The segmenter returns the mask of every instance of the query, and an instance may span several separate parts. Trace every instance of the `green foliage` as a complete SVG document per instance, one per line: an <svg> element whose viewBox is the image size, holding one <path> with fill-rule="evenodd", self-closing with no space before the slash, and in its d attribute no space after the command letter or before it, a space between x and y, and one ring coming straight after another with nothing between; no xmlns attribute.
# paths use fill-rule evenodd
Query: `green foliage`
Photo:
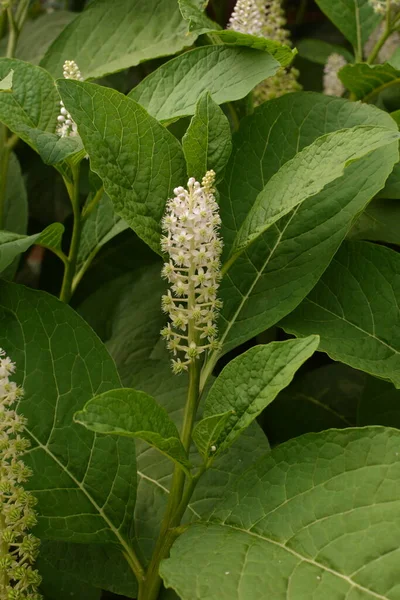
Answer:
<svg viewBox="0 0 400 600"><path fill-rule="evenodd" d="M51 249L56 253L62 254L61 247L61 239L64 229L63 225L59 224L53 224L46 228L43 232L30 236L22 235L8 231L0 231L0 273L2 273L14 260L18 255L24 252L34 244L38 244Z"/></svg>
<svg viewBox="0 0 400 600"><path fill-rule="evenodd" d="M289 588L293 599L305 599L311 594L326 598L342 597L389 599L398 576L397 522L399 517L399 504L397 484L399 431L373 428L331 431L303 436L278 447L248 470L217 506L209 521L189 528L173 546L170 557L160 567L166 586L174 588L182 600L221 600L235 597L261 599L268 595L284 599Z"/></svg>
<svg viewBox="0 0 400 600"><path fill-rule="evenodd" d="M81 424L90 430L102 434L114 434L125 437L140 438L155 447L186 470L190 467L186 453L182 445L177 428L169 418L165 410L157 404L154 398L143 392L126 388L109 391L93 398L84 406L83 410L74 414L74 421Z"/></svg>
<svg viewBox="0 0 400 600"><path fill-rule="evenodd" d="M197 48L167 62L147 77L130 92L129 96L145 107L148 112L160 121L166 121L195 113L197 100L204 92L209 91L214 101L219 104L244 98L257 84L276 73L280 66L279 62L269 53L251 48L220 45Z"/></svg>
<svg viewBox="0 0 400 600"><path fill-rule="evenodd" d="M214 170L217 175L217 181L220 179L231 153L232 148L231 133L229 122L222 110L213 100L209 93L205 92L200 98L197 105L195 114L182 140L183 151L185 156L188 176L193 177L200 181L208 170Z"/></svg>
<svg viewBox="0 0 400 600"><path fill-rule="evenodd" d="M173 0L113 0L112 4L107 0L93 0L87 8L64 29L50 47L40 64L55 77L61 77L63 61L69 57L77 62L85 78L97 78L161 56L171 55L192 44L197 36L187 33L187 24L182 17L177 2Z"/></svg>
<svg viewBox="0 0 400 600"><path fill-rule="evenodd" d="M396 387L400 388L400 376L399 347L396 327L392 326L398 310L400 259L399 255L392 250L376 245L361 242L344 244L333 260L331 265L313 290L294 312L283 321L282 325L286 330L299 335L317 334L321 336L320 349L326 352L335 359L377 376L392 381ZM375 293L378 285L380 294Z"/></svg>
<svg viewBox="0 0 400 600"><path fill-rule="evenodd" d="M357 99L361 99L366 102L373 100L379 93L390 86L395 85L400 83L400 72L388 63L380 65L370 65L362 63L361 64L347 65L340 70L339 77L348 90L354 94Z"/></svg>

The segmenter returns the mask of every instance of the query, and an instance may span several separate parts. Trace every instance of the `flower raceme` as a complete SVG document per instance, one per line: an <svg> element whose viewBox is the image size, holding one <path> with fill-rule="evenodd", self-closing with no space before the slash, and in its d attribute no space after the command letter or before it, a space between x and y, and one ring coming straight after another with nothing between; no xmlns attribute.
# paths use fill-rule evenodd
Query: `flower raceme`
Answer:
<svg viewBox="0 0 400 600"><path fill-rule="evenodd" d="M386 13L388 8L388 4L386 0L369 0L369 3L375 12L375 13L383 15L387 14ZM394 9L396 10L400 10L400 0L390 0L389 5L389 7Z"/></svg>
<svg viewBox="0 0 400 600"><path fill-rule="evenodd" d="M338 76L338 73L347 63L346 59L341 55L337 53L332 53L328 58L324 68L323 85L324 83L324 94L327 95L340 97L345 93L345 88Z"/></svg>
<svg viewBox="0 0 400 600"><path fill-rule="evenodd" d="M57 118L58 123L56 133L62 137L74 137L78 135L77 126L65 107L62 99L60 102L60 114ZM63 67L63 75L65 79L70 79L78 81L82 81L84 80L79 69L77 64L72 60L65 60Z"/></svg>
<svg viewBox="0 0 400 600"><path fill-rule="evenodd" d="M0 349L0 600L39 600L43 597L36 591L42 579L32 567L38 552L39 541L26 531L36 524L36 517L33 508L37 501L32 494L24 490L22 485L31 475L30 469L25 465L21 458L30 445L29 441L22 436L26 420L23 416L17 414L13 407L23 394L23 390L10 380L10 376L15 370L15 364L6 356L4 351Z"/></svg>
<svg viewBox="0 0 400 600"><path fill-rule="evenodd" d="M178 374L185 370L207 350L218 349L216 322L221 303L217 296L220 278L220 258L222 250L222 242L219 236L220 219L218 205L215 199L213 186L215 179L215 171L208 171L200 184L194 178L190 178L186 189L177 186L174 191L175 197L168 200L165 215L162 222L162 229L165 234L161 240L162 251L169 255L169 262L164 264L162 275L171 284L168 293L162 297L162 309L170 316L170 322L161 332L162 337L167 340L167 347L178 358L171 360L174 373Z"/></svg>

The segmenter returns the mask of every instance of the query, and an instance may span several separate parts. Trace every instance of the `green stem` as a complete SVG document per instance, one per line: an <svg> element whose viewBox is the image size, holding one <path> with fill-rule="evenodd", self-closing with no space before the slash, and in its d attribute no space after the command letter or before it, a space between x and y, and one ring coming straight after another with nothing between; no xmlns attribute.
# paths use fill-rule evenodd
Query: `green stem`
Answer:
<svg viewBox="0 0 400 600"><path fill-rule="evenodd" d="M167 556L176 536L173 530L179 525L188 503L203 470L199 471L197 475L189 480L186 491L184 491L186 477L180 466L175 466L168 503L151 561L146 574L146 579L137 600L157 600L162 582L159 572L160 562ZM198 360L192 360L189 369L189 386L181 436L182 443L187 453L190 448L193 427L198 405L199 394L200 365Z"/></svg>
<svg viewBox="0 0 400 600"><path fill-rule="evenodd" d="M73 220L74 218L72 237L68 257L64 272L64 276L59 299L66 303L70 301L72 294L72 285L75 273L80 242L82 226L82 220L79 202L79 164L73 168L73 180L72 184L64 179L70 198L73 210Z"/></svg>
<svg viewBox="0 0 400 600"><path fill-rule="evenodd" d="M18 40L19 34L17 24L12 11L11 7L7 8L7 12L9 32L6 55L7 58L11 58L14 56Z"/></svg>

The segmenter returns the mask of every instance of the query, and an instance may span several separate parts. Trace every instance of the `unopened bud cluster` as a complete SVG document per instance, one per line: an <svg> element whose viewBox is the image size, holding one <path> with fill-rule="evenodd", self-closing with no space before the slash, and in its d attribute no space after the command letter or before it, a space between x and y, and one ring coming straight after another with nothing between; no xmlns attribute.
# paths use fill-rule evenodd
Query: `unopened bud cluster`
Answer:
<svg viewBox="0 0 400 600"><path fill-rule="evenodd" d="M37 499L29 492L25 491L22 485L30 477L31 472L21 458L31 444L22 435L27 420L16 412L14 406L23 394L22 389L9 379L16 367L0 348L0 600L39 600L43 597L36 591L41 582L40 575L32 567L38 553L39 541L27 531L37 523L34 508Z"/></svg>
<svg viewBox="0 0 400 600"><path fill-rule="evenodd" d="M387 0L369 0L369 3L375 12L376 13L381 15L385 15L387 11L388 7L388 3ZM394 9L400 9L400 0L390 0L389 7L389 8Z"/></svg>
<svg viewBox="0 0 400 600"><path fill-rule="evenodd" d="M161 240L162 251L169 255L169 262L164 264L162 275L170 283L170 288L162 300L163 310L170 316L170 322L160 333L167 341L167 347L177 358L173 359L172 366L174 373L178 374L187 369L189 365L207 350L219 349L216 322L221 303L217 296L220 278L220 258L222 250L222 242L218 233L221 221L213 187L216 173L208 171L200 184L193 177L188 180L187 189L180 187L174 189L175 197L168 201L162 224L164 235Z"/></svg>
<svg viewBox="0 0 400 600"><path fill-rule="evenodd" d="M323 82L324 92L327 95L340 97L345 93L345 88L338 76L338 73L347 63L346 59L341 55L337 53L332 53L328 58L324 68Z"/></svg>
<svg viewBox="0 0 400 600"><path fill-rule="evenodd" d="M282 44L290 45L290 35L286 27L286 19L280 0L237 0L235 7L229 22L229 28L239 32L264 37ZM268 100L303 89L297 80L299 74L297 70L292 67L286 68L282 67L275 75L259 84L254 91L254 100L256 105Z"/></svg>
<svg viewBox="0 0 400 600"><path fill-rule="evenodd" d="M74 137L78 135L77 126L65 107L63 101L60 101L60 114L57 118L58 123L56 133L62 137ZM77 64L72 60L68 60L64 62L63 69L63 75L65 79L72 79L78 81L83 81L83 78Z"/></svg>

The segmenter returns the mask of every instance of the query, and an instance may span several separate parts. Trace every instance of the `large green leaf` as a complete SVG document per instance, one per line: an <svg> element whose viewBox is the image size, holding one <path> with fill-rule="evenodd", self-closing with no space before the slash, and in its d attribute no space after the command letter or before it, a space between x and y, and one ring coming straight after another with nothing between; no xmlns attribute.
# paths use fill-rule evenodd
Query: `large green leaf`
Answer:
<svg viewBox="0 0 400 600"><path fill-rule="evenodd" d="M371 65L364 63L355 63L357 64L347 65L341 69L338 76L348 90L354 94L356 99L360 99L366 102L372 100L375 96L388 87L400 83L400 72L387 63L378 65Z"/></svg>
<svg viewBox="0 0 400 600"><path fill-rule="evenodd" d="M388 179L384 188L379 194L379 198L400 199L400 163L397 163Z"/></svg>
<svg viewBox="0 0 400 600"><path fill-rule="evenodd" d="M70 600L76 598L85 598L85 600L100 600L101 596L101 590L95 588L88 584L81 581L72 574L60 571L55 568L53 563L49 561L44 557L42 551L44 546L40 545L41 552L34 566L38 569L42 578L42 582L40 586L40 591L45 600Z"/></svg>
<svg viewBox="0 0 400 600"><path fill-rule="evenodd" d="M371 374L392 381L396 387L400 388L400 340L398 328L400 313L398 300L400 292L400 255L392 250L365 242L347 242L336 254L329 268L307 298L288 316L281 323L286 330L297 335L319 334L321 338L320 350L327 352L331 357Z"/></svg>
<svg viewBox="0 0 400 600"><path fill-rule="evenodd" d="M373 30L375 29L382 17L375 13L369 1L370 0L335 0L333 3L332 0L315 0L321 9L338 28L356 49L360 50L360 61L362 57L361 52L363 47Z"/></svg>
<svg viewBox="0 0 400 600"><path fill-rule="evenodd" d="M395 428L400 429L400 391L394 387L392 383L370 376L366 376L365 384L360 397L357 423L359 426L372 425L382 425Z"/></svg>
<svg viewBox="0 0 400 600"><path fill-rule="evenodd" d="M378 148L391 144L394 140L399 139L399 134L392 129L368 126L359 126L324 135L298 153L293 159L285 163L280 169L269 181L258 196L243 223L235 239L232 250L233 255L241 253L272 225L304 201L318 194L330 183L344 176L345 169Z"/></svg>
<svg viewBox="0 0 400 600"><path fill-rule="evenodd" d="M102 336L118 367L123 384L143 391L151 395L165 408L176 425L180 427L187 391L187 375L173 376L170 366L170 358L160 337L160 331L166 320L160 309L161 297L165 289L165 283L160 279L161 261L152 266L143 268L116 278L114 282L109 281L87 298L81 308L84 315ZM143 442L137 444L138 486L137 502L135 511L136 535L144 556L149 559L154 546L168 498L172 472L172 464L170 460ZM185 517L185 521L196 519L212 510L216 499L220 498L226 486L230 483L258 457L268 449L268 442L259 426L254 422L239 438L226 454L216 458L215 462L200 481Z"/></svg>
<svg viewBox="0 0 400 600"><path fill-rule="evenodd" d="M223 172L232 150L231 133L229 121L221 109L213 100L209 92L205 92L200 98L196 107L196 112L182 140L182 144L187 166L188 177L195 177L199 182L209 169L213 169L218 177Z"/></svg>
<svg viewBox="0 0 400 600"><path fill-rule="evenodd" d="M216 508L209 522L190 527L173 545L169 558L161 563L161 574L166 585L175 589L182 600L262 600L266 598L302 600L335 600L347 598L353 600L399 600L399 553L398 533L400 514L399 484L400 470L400 431L373 426L364 429L335 430L303 436L278 447L248 470Z"/></svg>
<svg viewBox="0 0 400 600"><path fill-rule="evenodd" d="M54 133L56 128L59 111L59 96L55 87L53 78L41 68L19 60L3 58L0 61L0 79L4 77L12 70L14 70L12 92L0 94L0 121L7 125L10 129L36 150L37 150L35 139L31 136L31 131L39 130L47 132Z"/></svg>
<svg viewBox="0 0 400 600"><path fill-rule="evenodd" d="M246 47L240 47L221 45L196 48L173 59L164 64L148 76L136 87L130 92L129 96L144 106L149 113L161 121L194 114L199 97L206 91L210 92L214 101L218 104L238 100L246 96L257 84L276 73L280 67L280 63L267 52Z"/></svg>
<svg viewBox="0 0 400 600"><path fill-rule="evenodd" d="M278 393L288 385L299 368L318 348L319 340L318 336L311 336L300 340L290 340L283 342L273 342L267 345L255 346L228 363L216 380L208 394L203 415L207 417L233 411L230 417L215 443L214 456L227 449L232 443L276 397Z"/></svg>
<svg viewBox="0 0 400 600"><path fill-rule="evenodd" d="M136 466L134 440L103 435L98 436L73 423L72 417L92 396L121 385L115 365L103 345L87 324L69 307L48 294L28 289L22 286L0 282L0 344L17 364L17 380L24 388L25 394L18 407L28 420L27 433L32 447L26 454L26 460L34 473L28 484L38 500L38 519L37 534L42 538L84 543L114 542L129 553L136 488Z"/></svg>
<svg viewBox="0 0 400 600"><path fill-rule="evenodd" d="M61 248L61 241L64 230L64 226L58 222L49 226L42 232L30 236L22 235L8 231L0 231L0 274L13 262L16 257L30 248L34 243L50 249L58 255L63 256Z"/></svg>
<svg viewBox="0 0 400 600"><path fill-rule="evenodd" d="M74 415L74 421L97 433L111 434L141 439L157 449L188 472L190 464L180 439L178 430L163 407L158 404L153 398L144 392L127 388L121 388L105 392L89 400L83 408Z"/></svg>
<svg viewBox="0 0 400 600"><path fill-rule="evenodd" d="M134 66L144 61L175 53L192 44L197 36L187 33L188 25L181 15L177 0L112 0L94 0L60 35L49 48L41 64L46 69L56 77L61 77L63 62L67 59L75 59L85 78L98 78L104 75Z"/></svg>
<svg viewBox="0 0 400 600"><path fill-rule="evenodd" d="M78 82L70 80L60 80L58 83L64 103L76 122L86 150L90 156L91 168L103 181L105 190L114 204L115 210L153 250L159 253L160 221L165 209L165 204L174 187L185 181L185 165L181 147L176 138L134 101L111 89L92 84Z"/></svg>
<svg viewBox="0 0 400 600"><path fill-rule="evenodd" d="M296 307L312 288L328 265L350 227L353 220L383 186L397 159L398 153L397 143L377 150L347 168L343 177L330 184L320 193L304 202L288 215L277 222L238 259L222 280L220 294L224 303L219 324L220 338L224 345L224 351L231 349L271 326ZM274 174L289 160L323 134L360 125L374 125L398 129L390 116L372 106L358 104L313 93L294 93L266 103L255 110L253 115L242 120L240 129L234 138L234 146L223 183L219 186L222 226L226 256L230 251L235 237L257 197Z"/></svg>
<svg viewBox="0 0 400 600"><path fill-rule="evenodd" d="M53 540L42 540L39 558L36 565L46 580L48 574L50 579L51 571L55 572L56 576L62 576L63 581L67 583L69 578L76 586L81 585L83 590L89 586L108 591L135 599L137 590L137 582L132 572L127 566L126 560L118 547L112 544L77 544L65 542L57 542ZM77 600L86 600L86 596L78 595ZM50 600L58 600L58 596L56 596ZM44 564L45 571L42 570Z"/></svg>

